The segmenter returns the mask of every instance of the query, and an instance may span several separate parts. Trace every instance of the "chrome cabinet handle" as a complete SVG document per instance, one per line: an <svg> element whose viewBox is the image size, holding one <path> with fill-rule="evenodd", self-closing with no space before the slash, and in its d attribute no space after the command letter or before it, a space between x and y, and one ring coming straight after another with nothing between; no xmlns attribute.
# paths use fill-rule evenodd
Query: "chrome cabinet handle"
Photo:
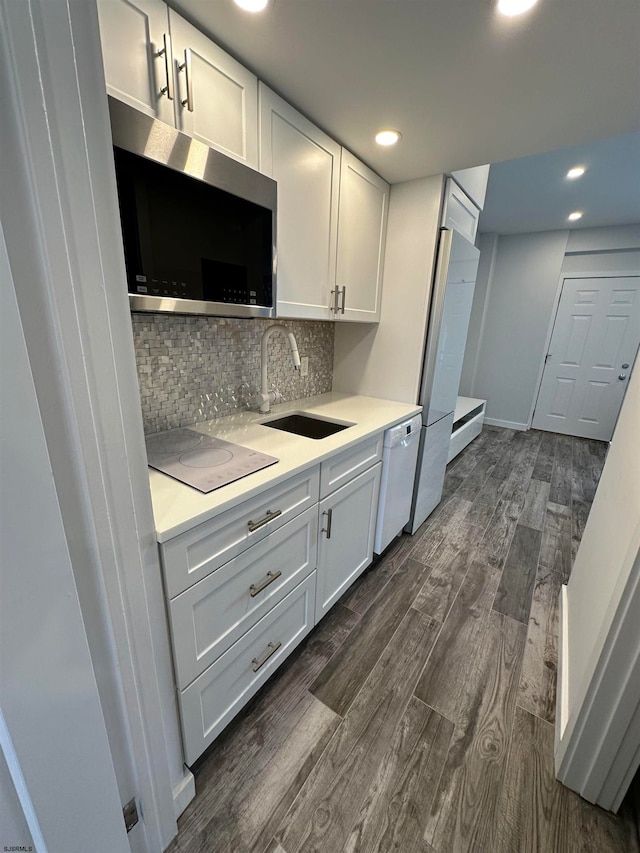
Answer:
<svg viewBox="0 0 640 853"><path fill-rule="evenodd" d="M172 57L171 36L167 33L163 33L163 48L156 52L156 57L163 57L164 61L166 80L166 85L160 89L160 95L165 95L169 100L173 100L173 83L172 79L173 71L172 67L173 61Z"/></svg>
<svg viewBox="0 0 640 853"><path fill-rule="evenodd" d="M186 48L184 52L185 60L183 63L178 65L178 71L185 71L185 76L187 95L186 99L181 100L181 104L190 112L194 112L193 97L192 61L192 52L190 48Z"/></svg>
<svg viewBox="0 0 640 853"><path fill-rule="evenodd" d="M282 645L280 641L274 643L270 642L261 656L257 657L252 660L252 667L254 672L258 671Z"/></svg>
<svg viewBox="0 0 640 853"><path fill-rule="evenodd" d="M342 286L342 302L340 312L343 316L345 314L346 294L346 286Z"/></svg>
<svg viewBox="0 0 640 853"><path fill-rule="evenodd" d="M624 373L622 373L618 375L618 379L621 380L625 380L627 377L628 376Z"/></svg>
<svg viewBox="0 0 640 853"><path fill-rule="evenodd" d="M337 314L339 310L339 296L340 288L336 286L336 289L330 291L333 297L333 304L329 309L335 314Z"/></svg>
<svg viewBox="0 0 640 853"><path fill-rule="evenodd" d="M257 595L282 575L281 571L274 572L268 571L265 578L258 584L252 584L249 589L251 597L255 597Z"/></svg>
<svg viewBox="0 0 640 853"><path fill-rule="evenodd" d="M327 516L327 528L322 528L321 532L326 532L327 536L326 538L329 539L331 538L332 520L332 509L326 510L322 514Z"/></svg>
<svg viewBox="0 0 640 853"><path fill-rule="evenodd" d="M249 532L253 532L283 514L281 510L273 512L268 510L264 517L257 521L249 520L248 525Z"/></svg>

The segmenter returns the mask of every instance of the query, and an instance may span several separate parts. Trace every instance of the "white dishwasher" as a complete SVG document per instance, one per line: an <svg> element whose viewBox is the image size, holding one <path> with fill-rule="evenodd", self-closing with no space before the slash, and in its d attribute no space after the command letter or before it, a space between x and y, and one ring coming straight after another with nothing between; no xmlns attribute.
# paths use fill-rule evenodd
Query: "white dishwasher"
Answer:
<svg viewBox="0 0 640 853"><path fill-rule="evenodd" d="M396 536L401 533L410 516L411 505L422 421L419 414L409 420L387 430L384 435L381 482L374 549L374 553L381 554Z"/></svg>

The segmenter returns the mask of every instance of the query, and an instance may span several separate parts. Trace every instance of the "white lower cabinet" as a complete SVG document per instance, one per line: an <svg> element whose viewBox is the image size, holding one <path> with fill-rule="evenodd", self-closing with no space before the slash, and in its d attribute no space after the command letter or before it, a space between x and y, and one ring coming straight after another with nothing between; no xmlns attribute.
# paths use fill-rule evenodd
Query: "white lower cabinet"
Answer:
<svg viewBox="0 0 640 853"><path fill-rule="evenodd" d="M320 530L318 544L318 576L316 598L316 623L323 616L372 561L378 500L382 465L379 461L374 466L357 477L320 502Z"/></svg>
<svg viewBox="0 0 640 853"><path fill-rule="evenodd" d="M172 637L178 687L183 689L223 653L316 567L318 508L317 503L296 518L170 601Z"/></svg>
<svg viewBox="0 0 640 853"><path fill-rule="evenodd" d="M315 587L316 578L313 572L243 636L185 690L179 693L186 764L191 765L262 685L270 675L314 626Z"/></svg>
<svg viewBox="0 0 640 853"><path fill-rule="evenodd" d="M354 445L252 497L160 545L186 763L192 764L368 565L372 562L381 468L382 438L381 432Z"/></svg>

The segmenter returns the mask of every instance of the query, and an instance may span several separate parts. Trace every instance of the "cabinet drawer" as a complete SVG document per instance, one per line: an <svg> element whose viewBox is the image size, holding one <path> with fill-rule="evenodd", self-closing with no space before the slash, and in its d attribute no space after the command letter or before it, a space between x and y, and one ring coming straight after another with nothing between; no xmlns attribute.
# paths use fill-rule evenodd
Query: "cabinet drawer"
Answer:
<svg viewBox="0 0 640 853"><path fill-rule="evenodd" d="M271 488L210 520L162 544L160 550L168 598L174 597L262 539L317 502L319 487L319 470L317 466Z"/></svg>
<svg viewBox="0 0 640 853"><path fill-rule="evenodd" d="M178 687L183 689L229 648L316 567L318 509L313 506L259 543L239 555L178 596L170 602L170 618Z"/></svg>
<svg viewBox="0 0 640 853"><path fill-rule="evenodd" d="M320 482L320 498L322 499L382 459L383 436L381 433L321 463Z"/></svg>
<svg viewBox="0 0 640 853"><path fill-rule="evenodd" d="M179 693L186 764L191 765L262 685L311 629L314 623L315 591L316 575L315 570L215 662L185 690Z"/></svg>

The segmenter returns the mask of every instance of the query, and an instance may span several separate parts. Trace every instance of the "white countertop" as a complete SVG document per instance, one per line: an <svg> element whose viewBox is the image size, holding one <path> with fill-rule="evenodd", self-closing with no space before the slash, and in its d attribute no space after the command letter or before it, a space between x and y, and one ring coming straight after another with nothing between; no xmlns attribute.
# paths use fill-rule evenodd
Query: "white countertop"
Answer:
<svg viewBox="0 0 640 853"><path fill-rule="evenodd" d="M205 495L153 469L149 469L151 494L158 541L163 542L209 519L267 488L363 440L403 421L420 412L422 407L374 398L330 392L326 394L274 406L268 415L247 411L189 426L189 428L277 457L279 462ZM350 422L354 425L324 439L316 440L289 433L262 425L261 421L297 411Z"/></svg>

